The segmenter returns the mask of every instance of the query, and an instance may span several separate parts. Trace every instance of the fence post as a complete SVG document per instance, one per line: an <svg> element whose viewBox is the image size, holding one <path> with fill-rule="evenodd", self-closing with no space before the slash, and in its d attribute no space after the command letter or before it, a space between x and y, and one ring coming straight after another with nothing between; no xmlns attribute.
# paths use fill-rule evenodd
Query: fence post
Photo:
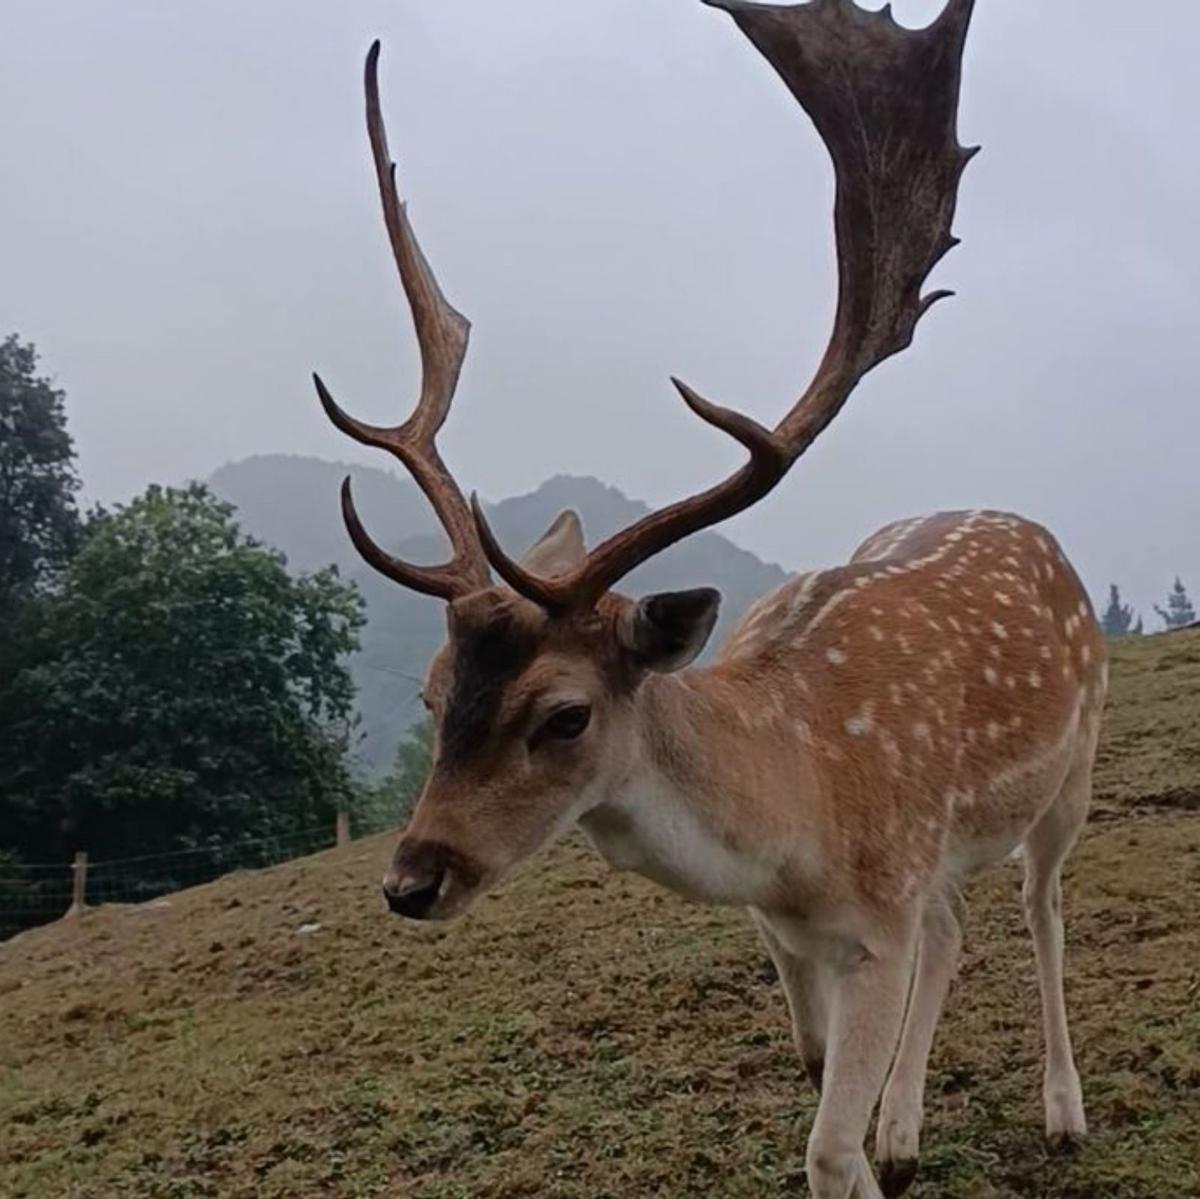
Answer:
<svg viewBox="0 0 1200 1199"><path fill-rule="evenodd" d="M341 847L350 844L351 840L350 819L350 815L348 811L344 810L339 810L337 814L336 835L336 846Z"/></svg>
<svg viewBox="0 0 1200 1199"><path fill-rule="evenodd" d="M79 915L86 907L86 887L88 860L88 855L86 851L78 851L75 856L73 867L73 902L65 915Z"/></svg>

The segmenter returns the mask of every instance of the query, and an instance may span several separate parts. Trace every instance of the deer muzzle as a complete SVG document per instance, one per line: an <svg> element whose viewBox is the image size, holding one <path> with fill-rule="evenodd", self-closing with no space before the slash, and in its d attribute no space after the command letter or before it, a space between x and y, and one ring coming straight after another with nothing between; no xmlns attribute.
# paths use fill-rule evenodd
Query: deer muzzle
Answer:
<svg viewBox="0 0 1200 1199"><path fill-rule="evenodd" d="M390 911L412 920L450 919L464 908L478 891L484 871L472 858L438 842L402 839L396 850L392 863L383 880L383 895Z"/></svg>

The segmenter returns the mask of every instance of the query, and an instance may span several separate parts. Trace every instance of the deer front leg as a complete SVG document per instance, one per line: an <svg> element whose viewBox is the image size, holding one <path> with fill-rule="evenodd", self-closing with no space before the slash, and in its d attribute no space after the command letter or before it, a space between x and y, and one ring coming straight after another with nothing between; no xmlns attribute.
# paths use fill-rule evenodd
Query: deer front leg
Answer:
<svg viewBox="0 0 1200 1199"><path fill-rule="evenodd" d="M911 928L884 952L843 969L835 982L822 1096L807 1150L808 1179L815 1199L883 1199L872 1173L863 1147L870 1118L897 1046L911 978L913 934Z"/></svg>
<svg viewBox="0 0 1200 1199"><path fill-rule="evenodd" d="M761 915L752 911L752 917L776 969L787 1002L795 1045L810 1080L817 1091L821 1090L826 1055L832 976L829 967L816 958L802 958L788 951Z"/></svg>
<svg viewBox="0 0 1200 1199"><path fill-rule="evenodd" d="M961 902L956 895L932 896L924 912L914 977L898 1053L884 1091L876 1135L876 1160L880 1169L882 1189L889 1198L902 1194L911 1184L917 1171L928 1059L947 991L956 971L962 939L960 919Z"/></svg>

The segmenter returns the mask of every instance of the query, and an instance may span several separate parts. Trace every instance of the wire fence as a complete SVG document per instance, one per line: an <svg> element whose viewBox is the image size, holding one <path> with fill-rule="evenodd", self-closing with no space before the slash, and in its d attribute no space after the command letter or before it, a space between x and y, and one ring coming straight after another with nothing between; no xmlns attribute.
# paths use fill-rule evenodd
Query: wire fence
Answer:
<svg viewBox="0 0 1200 1199"><path fill-rule="evenodd" d="M243 870L258 870L317 853L350 840L350 819L343 812L335 825L292 831L277 836L253 838L162 853L90 862L84 853L71 863L22 863L0 854L0 941L25 929L61 918L76 904L87 906L142 903ZM363 827L356 821L355 835L367 835L381 829Z"/></svg>

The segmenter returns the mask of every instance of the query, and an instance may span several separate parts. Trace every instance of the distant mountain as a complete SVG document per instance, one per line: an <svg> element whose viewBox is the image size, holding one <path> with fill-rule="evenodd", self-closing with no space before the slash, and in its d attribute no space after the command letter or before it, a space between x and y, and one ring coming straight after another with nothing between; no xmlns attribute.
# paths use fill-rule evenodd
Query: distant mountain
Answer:
<svg viewBox="0 0 1200 1199"><path fill-rule="evenodd" d="M220 467L207 482L214 493L237 507L242 525L250 534L285 553L293 570L308 571L335 564L346 574L362 565L348 539L340 515L338 493L343 477L352 475L357 506L371 526L381 544L392 550L403 538L434 532L438 526L417 486L385 470L297 456L267 455L251 457ZM403 530L403 537L395 537L394 530Z"/></svg>
<svg viewBox="0 0 1200 1199"><path fill-rule="evenodd" d="M237 506L243 530L284 552L294 570L310 570L333 564L359 585L367 605L368 622L354 666L364 738L360 752L363 768L371 774L386 769L404 732L420 718L419 686L429 660L445 636L443 605L400 588L367 568L356 555L342 526L336 495L342 476L351 473L363 521L385 547L416 562L436 562L445 554L445 539L416 486L387 472L299 457L263 456L223 466L208 480L213 492ZM622 589L633 595L696 586L715 586L723 593L722 617L713 641L714 647L755 598L780 584L787 576L780 567L766 563L714 532L692 537L646 563L627 578ZM496 535L512 552L522 552L537 539L565 507L581 514L590 545L646 514L647 506L592 478L557 476L532 493L487 506Z"/></svg>

